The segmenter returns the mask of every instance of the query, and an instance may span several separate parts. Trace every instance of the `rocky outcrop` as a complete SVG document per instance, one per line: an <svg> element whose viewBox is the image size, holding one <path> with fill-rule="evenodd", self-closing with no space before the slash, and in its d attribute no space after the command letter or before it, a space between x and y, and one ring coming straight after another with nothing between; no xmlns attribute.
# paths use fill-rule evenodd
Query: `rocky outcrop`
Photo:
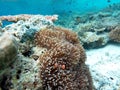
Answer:
<svg viewBox="0 0 120 90"><path fill-rule="evenodd" d="M7 33L3 34L0 38L0 70L4 69L6 67L15 60L15 58L17 55L18 48L17 47L17 43L15 39L16 38L12 38L14 37L9 34L10 33Z"/></svg>

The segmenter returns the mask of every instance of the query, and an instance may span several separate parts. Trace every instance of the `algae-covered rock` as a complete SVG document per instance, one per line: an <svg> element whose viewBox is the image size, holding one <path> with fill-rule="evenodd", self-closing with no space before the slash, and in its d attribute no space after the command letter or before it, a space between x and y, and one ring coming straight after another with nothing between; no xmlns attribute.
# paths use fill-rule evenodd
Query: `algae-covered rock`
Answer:
<svg viewBox="0 0 120 90"><path fill-rule="evenodd" d="M118 27L117 27L109 32L109 37L111 41L114 41L120 43L120 26Z"/></svg>
<svg viewBox="0 0 120 90"><path fill-rule="evenodd" d="M0 38L0 70L5 68L6 67L11 63L13 62L15 57L17 54L17 45L16 41L12 36L7 33L3 34Z"/></svg>

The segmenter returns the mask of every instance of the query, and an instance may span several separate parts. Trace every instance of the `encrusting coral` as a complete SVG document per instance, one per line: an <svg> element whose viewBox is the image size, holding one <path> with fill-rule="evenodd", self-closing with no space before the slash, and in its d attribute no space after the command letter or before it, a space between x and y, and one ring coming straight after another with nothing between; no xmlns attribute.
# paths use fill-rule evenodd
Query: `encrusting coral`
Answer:
<svg viewBox="0 0 120 90"><path fill-rule="evenodd" d="M82 47L79 43L79 40L77 34L69 30L62 28L56 27L54 27L50 28L46 28L42 30L39 31L35 36L35 44L41 47L47 48L47 51L42 54L39 58L40 64L40 77L42 81L43 89L44 90L92 90L92 83L91 76L89 72L89 70L85 64L86 56L86 55L83 48Z"/></svg>
<svg viewBox="0 0 120 90"><path fill-rule="evenodd" d="M120 42L120 27L116 27L116 28L111 31L110 31L109 35L110 39L116 42Z"/></svg>

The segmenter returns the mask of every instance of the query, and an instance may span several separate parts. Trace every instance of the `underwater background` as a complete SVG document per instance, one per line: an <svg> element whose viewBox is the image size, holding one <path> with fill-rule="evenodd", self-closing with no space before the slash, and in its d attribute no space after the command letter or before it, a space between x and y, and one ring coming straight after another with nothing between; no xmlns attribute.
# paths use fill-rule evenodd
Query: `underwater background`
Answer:
<svg viewBox="0 0 120 90"><path fill-rule="evenodd" d="M0 15L7 15L11 14L9 15L20 14L42 14L46 15L47 13L47 15L54 14L61 14L78 13L82 13L93 12L97 11L106 7L109 7L114 4L119 3L120 3L120 1L118 0L98 0L100 1L92 0L44 0L46 1L40 0L0 0Z"/></svg>
<svg viewBox="0 0 120 90"><path fill-rule="evenodd" d="M0 90L120 90L120 0L0 0Z"/></svg>

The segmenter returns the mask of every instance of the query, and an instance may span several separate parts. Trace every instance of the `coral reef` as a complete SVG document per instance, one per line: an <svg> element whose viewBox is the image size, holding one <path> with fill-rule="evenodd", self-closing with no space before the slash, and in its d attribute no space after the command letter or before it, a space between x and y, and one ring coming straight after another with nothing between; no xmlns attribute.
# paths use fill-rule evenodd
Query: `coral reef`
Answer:
<svg viewBox="0 0 120 90"><path fill-rule="evenodd" d="M4 33L0 38L0 70L5 69L3 68L8 67L8 65L12 63L15 59L16 55L17 57L18 46L17 48L17 43L14 37L8 33Z"/></svg>
<svg viewBox="0 0 120 90"><path fill-rule="evenodd" d="M120 3L115 3L113 4L112 4L105 8L103 10L107 12L111 12L116 11L120 9Z"/></svg>
<svg viewBox="0 0 120 90"><path fill-rule="evenodd" d="M58 21L56 15L51 16L45 15L47 16L39 15L22 15L4 16L0 16L1 20L0 21L0 37L5 33L9 33L7 39L10 36L12 36L18 44L18 49L17 58L4 63L12 63L6 66L1 68L5 68L0 71L0 90L39 90L57 88L57 89L66 88L70 88L74 90L87 90L87 89L91 90L92 86L92 81L95 87L95 90L117 90L119 86L120 82L120 71L119 64L120 57L119 52L120 52L119 48L119 44L115 45L109 45L108 41L114 39L110 39L110 33L114 31L116 37L118 34L116 30L117 30L120 23L120 11L114 10L110 10L112 11L104 12L102 11L98 13L93 13L83 14L83 15L75 13L75 15L69 14L69 16L66 15L60 16ZM83 49L81 45L78 44L80 39L80 44L82 44L84 48L91 48L90 50L86 50L87 54L87 61L86 56ZM58 27L54 27L54 23L71 29L72 30L65 29ZM4 20L6 20L14 23L8 25L4 25ZM77 31L78 36L73 32L71 30ZM34 43L34 35L36 35L35 37L36 46ZM1 46L3 42L6 42L6 38L0 45ZM99 49L97 47L106 46ZM52 22L57 19L57 22ZM92 50L92 48L97 48L97 49ZM89 72L88 65L90 69L90 73ZM92 75L92 80L90 74ZM0 65L2 64L0 61Z"/></svg>
<svg viewBox="0 0 120 90"><path fill-rule="evenodd" d="M48 27L53 25L53 17L55 17L56 16L50 16L36 15L32 15L30 18L22 20L22 19L17 21L17 22L6 26L2 28L1 26L0 31L0 36L4 35L2 34L5 33L7 34L5 36L0 43L0 50L1 50L6 52L7 56L11 58L12 59L7 62L5 62L3 63L7 66L5 69L1 70L4 67L0 68L0 89L1 90L42 90L41 87L42 86L40 77L39 76L39 66L38 61L39 55L41 55L44 51L44 49L42 48L38 48L34 46L32 41L35 33L43 28ZM13 50L14 48L14 44L18 47L17 50L18 50L16 58L12 60L13 52L10 53L9 50ZM11 62L8 66L6 64L10 62ZM0 53L5 53L3 52L2 52L0 51ZM2 64L0 60L0 65ZM20 15L16 15L14 16L19 16ZM15 18L13 15L13 17L10 18ZM8 52L6 51L4 50L8 50ZM6 48L3 47L6 46ZM16 44L17 41L17 46ZM2 58L4 57L3 55ZM50 18L52 17L52 19ZM7 47L6 45L7 43ZM1 55L0 57L1 59ZM8 60L7 58L6 60ZM13 64L12 62L13 60ZM1 38L3 37L0 37ZM1 48L2 47L4 48Z"/></svg>
<svg viewBox="0 0 120 90"><path fill-rule="evenodd" d="M62 28L57 27L54 27L50 28L46 28L36 33L35 38L36 45L38 45L41 47L47 48L47 51L42 54L39 58L40 64L40 76L42 81L43 89L46 90L54 90L52 89L59 90L92 90L92 80L88 69L85 64L86 56L84 50L80 44L78 38L78 36L73 32L69 30Z"/></svg>
<svg viewBox="0 0 120 90"><path fill-rule="evenodd" d="M15 35L16 40L18 40L22 42L26 42L28 40L32 40L35 33L37 31L41 30L43 28L53 25L53 23L50 19L46 19L46 17L49 17L47 16L45 17L46 16L38 15L31 15L33 16L29 15L27 15L32 17L27 20L26 19L24 20L20 20L16 23L8 25L2 29L2 32L8 32L12 34L14 37ZM14 18L15 16L11 16L11 18ZM16 16L21 16L22 15L18 15ZM49 16L50 17L55 17L53 16ZM8 17L10 16L5 16ZM25 18L24 16L23 18Z"/></svg>
<svg viewBox="0 0 120 90"><path fill-rule="evenodd" d="M120 27L116 27L116 28L112 30L109 32L109 36L110 40L117 42L119 42L120 44Z"/></svg>
<svg viewBox="0 0 120 90"><path fill-rule="evenodd" d="M111 9L109 6L108 10L109 9L108 11L104 10L102 10L96 13L92 12L90 12L86 14L73 13L69 15L65 15L60 17L59 20L56 21L55 24L60 26L72 29L74 31L78 32L79 37L81 42L85 47L83 48L89 47L87 48L92 48L101 47L107 45L107 43L108 43L110 39L109 38L108 32L109 32L115 28L120 24L119 19L120 21L120 13L119 9L117 9L120 5L118 4L114 4L116 5L112 5ZM94 38L93 40L89 39L88 41L88 39L90 35L91 37L89 38ZM93 36L92 37L91 34L92 32ZM113 8L114 6L114 10ZM86 34L87 32L87 36ZM98 43L100 44L97 44Z"/></svg>
<svg viewBox="0 0 120 90"><path fill-rule="evenodd" d="M27 14L19 14L21 15L17 15L11 16L12 15L4 16L0 16L0 20L3 21L4 20L12 22L17 22L21 20L25 21L31 18L33 15ZM46 19L52 21L54 21L58 19L58 15L48 16L49 15L45 16ZM0 25L1 27L1 23Z"/></svg>
<svg viewBox="0 0 120 90"><path fill-rule="evenodd" d="M38 61L37 61L33 59L28 57L27 59L25 56L19 54L17 58L14 63L10 65L7 69L4 70L4 72L1 72L0 81L0 89L3 90L22 90L29 89L36 90L40 90L42 89L37 89L41 87L41 80L38 75L39 72ZM7 89L4 89L5 88Z"/></svg>
<svg viewBox="0 0 120 90"><path fill-rule="evenodd" d="M18 15L12 16L11 15L5 16L0 16L0 20L3 21L4 20L12 22L16 22L20 20L24 20L24 21L29 19L32 15L24 14L20 14L22 15Z"/></svg>

